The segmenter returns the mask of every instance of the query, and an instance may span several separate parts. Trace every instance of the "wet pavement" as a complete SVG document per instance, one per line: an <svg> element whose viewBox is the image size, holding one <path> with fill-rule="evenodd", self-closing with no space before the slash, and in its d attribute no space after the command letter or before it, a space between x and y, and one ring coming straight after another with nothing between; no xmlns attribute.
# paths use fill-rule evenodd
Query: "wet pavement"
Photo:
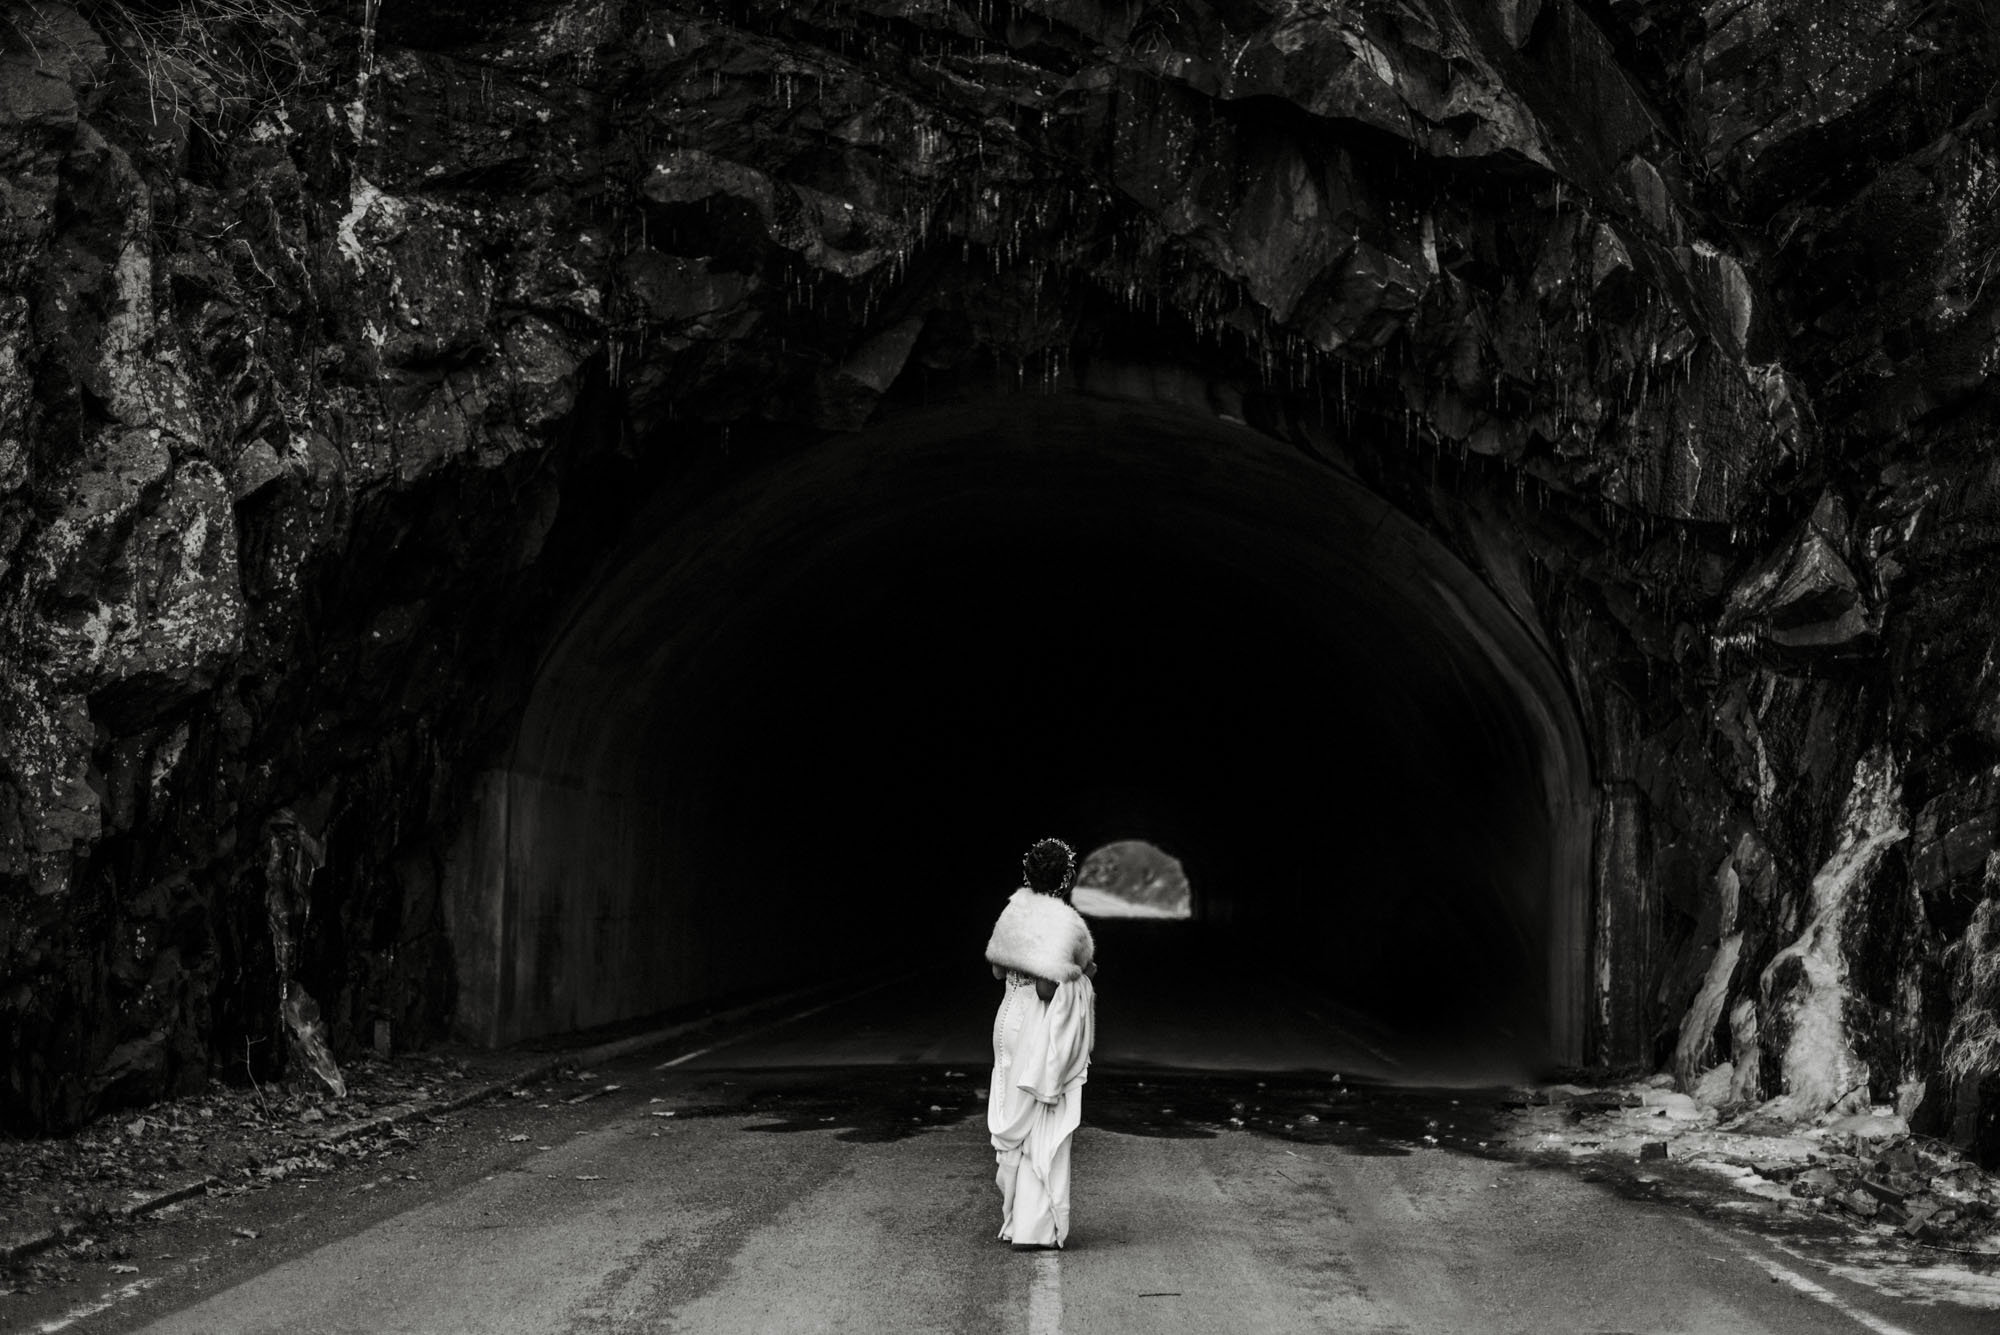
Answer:
<svg viewBox="0 0 2000 1335"><path fill-rule="evenodd" d="M1440 1146L1509 1158L1497 1147L1510 1109L1520 1105L1513 1089L1411 1088L1313 1073L1175 1072L1094 1063L1086 1094L1086 1124L1103 1131L1148 1138L1207 1139L1247 1130L1298 1144L1335 1146L1360 1155L1405 1155ZM749 1119L744 1130L755 1133L824 1132L847 1144L901 1140L984 1113L986 1068L963 1069L939 1065L862 1067L831 1074L826 1067L756 1068L754 1082L707 1083L699 1092L723 1097L678 1106L682 1120L721 1117Z"/></svg>
<svg viewBox="0 0 2000 1335"><path fill-rule="evenodd" d="M1414 1064L1387 1033L1265 997L1223 1006L1207 988L1180 993L1202 1021L1175 1030L1174 995L1113 991L1076 1148L1076 1227L1068 1252L1021 1256L991 1240L998 1209L982 1120L992 984L931 976L896 980L849 1001L559 1078L413 1127L360 1162L174 1207L162 1219L106 1228L96 1258L71 1260L74 1282L0 1299L0 1329L187 1332L560 1331L1381 1331L1990 1332L2000 1316L1984 1263L1950 1265L1846 1221L1742 1193L1693 1164L1522 1152L1523 1096L1514 1084L1407 1085L1385 1077ZM1109 1026L1144 1003L1146 1022Z"/></svg>

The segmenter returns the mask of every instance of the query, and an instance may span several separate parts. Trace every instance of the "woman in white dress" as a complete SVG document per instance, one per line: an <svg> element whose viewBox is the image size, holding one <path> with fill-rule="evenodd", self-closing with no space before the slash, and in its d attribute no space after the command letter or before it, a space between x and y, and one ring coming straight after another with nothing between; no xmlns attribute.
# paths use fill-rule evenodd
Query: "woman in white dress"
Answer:
<svg viewBox="0 0 2000 1335"><path fill-rule="evenodd" d="M1000 915L985 951L994 975L1007 983L994 1026L994 1067L989 1088L988 1122L1002 1198L1001 1238L1019 1249L1061 1248L1070 1233L1070 1145L1080 1121L1081 1096L1094 1040L1094 943L1086 924L1068 901L1076 870L1076 855L1065 843L1051 839L1034 844L1022 862L1026 884L1015 892Z"/></svg>

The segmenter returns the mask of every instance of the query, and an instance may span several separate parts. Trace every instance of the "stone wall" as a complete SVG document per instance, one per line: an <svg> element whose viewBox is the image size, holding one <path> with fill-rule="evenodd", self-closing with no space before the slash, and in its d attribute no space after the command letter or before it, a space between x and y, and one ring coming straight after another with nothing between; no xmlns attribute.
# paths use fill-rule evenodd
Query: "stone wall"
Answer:
<svg viewBox="0 0 2000 1335"><path fill-rule="evenodd" d="M1371 3L826 0L816 3L387 5L367 31L347 11L274 10L247 31L182 0L180 27L113 4L10 8L0 75L0 606L8 628L0 764L0 1102L12 1122L55 1127L226 1066L281 1060L264 848L289 819L323 846L298 968L341 1045L375 1018L434 1033L452 1004L436 895L440 841L519 702L548 621L645 494L707 488L772 451L813 445L918 392L1060 386L1112 352L1198 366L1241 417L1308 452L1340 458L1524 599L1569 666L1598 767L1596 1057L1677 1070L1795 1108L1883 1100L1999 1154L1992 845L2000 795L1992 546L2000 495L1992 465L1999 250L1990 3L1375 0ZM211 52L258 51L255 78Z"/></svg>

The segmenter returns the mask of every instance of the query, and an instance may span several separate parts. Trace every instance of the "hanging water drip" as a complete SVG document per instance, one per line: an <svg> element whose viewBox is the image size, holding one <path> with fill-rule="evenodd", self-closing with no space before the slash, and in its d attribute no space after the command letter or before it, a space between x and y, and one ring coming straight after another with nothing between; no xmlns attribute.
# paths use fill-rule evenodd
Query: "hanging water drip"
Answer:
<svg viewBox="0 0 2000 1335"><path fill-rule="evenodd" d="M265 825L266 902L279 985L279 1015L287 1038L293 1074L313 1076L336 1099L346 1097L346 1083L332 1055L318 1005L296 976L303 938L309 922L311 904L309 888L312 877L324 862L324 850L318 841L305 831L291 811L281 809Z"/></svg>

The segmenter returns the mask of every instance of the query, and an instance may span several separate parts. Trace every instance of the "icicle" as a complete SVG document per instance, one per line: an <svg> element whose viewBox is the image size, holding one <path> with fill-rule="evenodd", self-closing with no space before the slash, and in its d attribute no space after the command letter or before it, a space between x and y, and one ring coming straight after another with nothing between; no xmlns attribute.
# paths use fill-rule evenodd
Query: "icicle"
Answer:
<svg viewBox="0 0 2000 1335"><path fill-rule="evenodd" d="M267 907L279 984L279 1016L286 1031L294 1075L300 1067L317 1077L336 1099L346 1097L345 1083L327 1043L325 1027L317 1004L295 977L300 944L310 913L309 885L314 872L325 862L322 844L304 831L291 811L282 809L265 824Z"/></svg>

